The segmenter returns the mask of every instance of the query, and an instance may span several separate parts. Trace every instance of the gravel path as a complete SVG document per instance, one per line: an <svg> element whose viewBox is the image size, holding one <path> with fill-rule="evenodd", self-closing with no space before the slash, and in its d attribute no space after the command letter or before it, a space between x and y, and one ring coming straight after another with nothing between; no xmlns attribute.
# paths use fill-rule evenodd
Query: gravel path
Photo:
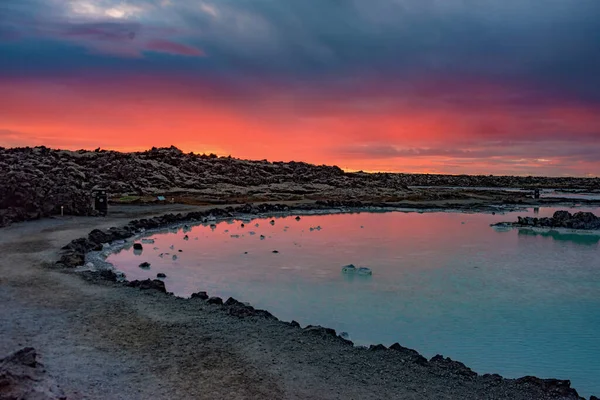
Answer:
<svg viewBox="0 0 600 400"><path fill-rule="evenodd" d="M211 305L199 299L185 300L151 290L141 290L106 281L88 281L78 274L52 267L60 247L94 229L122 225L133 218L202 209L183 206L156 207L114 207L109 218L77 218L49 219L13 225L0 231L0 356L27 346L37 349L39 360L69 399L433 399L569 399L578 398L555 385L545 389L535 380L515 381L493 376L478 376L446 360L424 363L410 351L372 350L355 348L319 330L305 330L277 320L258 317L241 318L229 314L227 306Z"/></svg>

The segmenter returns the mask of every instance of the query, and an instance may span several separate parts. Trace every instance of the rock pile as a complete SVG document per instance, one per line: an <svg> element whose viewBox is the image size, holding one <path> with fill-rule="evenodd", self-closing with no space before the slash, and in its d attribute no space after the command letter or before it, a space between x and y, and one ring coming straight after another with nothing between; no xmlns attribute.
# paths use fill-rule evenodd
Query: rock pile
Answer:
<svg viewBox="0 0 600 400"><path fill-rule="evenodd" d="M513 226L532 227L559 228L563 228L583 230L600 230L600 218L590 212L579 212L572 214L567 211L558 211L550 218L546 217L542 218L526 217L518 217L518 221L512 224Z"/></svg>

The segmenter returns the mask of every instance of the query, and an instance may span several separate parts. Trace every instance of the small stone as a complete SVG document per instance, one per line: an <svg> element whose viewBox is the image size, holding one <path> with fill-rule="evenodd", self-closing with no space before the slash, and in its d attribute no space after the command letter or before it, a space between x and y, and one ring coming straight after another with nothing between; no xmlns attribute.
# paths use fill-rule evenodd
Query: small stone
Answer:
<svg viewBox="0 0 600 400"><path fill-rule="evenodd" d="M272 219L270 222L271 225L274 225L275 223L274 219L273 221Z"/></svg>
<svg viewBox="0 0 600 400"><path fill-rule="evenodd" d="M139 267L145 269L149 269L151 265L150 263L146 262L142 262L140 265L139 263Z"/></svg>
<svg viewBox="0 0 600 400"><path fill-rule="evenodd" d="M300 216L296 216L295 220L298 221L302 220L301 219L301 217Z"/></svg>
<svg viewBox="0 0 600 400"><path fill-rule="evenodd" d="M280 252L277 250L273 250L272 253L277 254Z"/></svg>
<svg viewBox="0 0 600 400"><path fill-rule="evenodd" d="M166 274L162 273L157 273L157 278L166 278Z"/></svg>
<svg viewBox="0 0 600 400"><path fill-rule="evenodd" d="M133 245L133 249L136 250L143 250L143 247L141 243L134 243Z"/></svg>

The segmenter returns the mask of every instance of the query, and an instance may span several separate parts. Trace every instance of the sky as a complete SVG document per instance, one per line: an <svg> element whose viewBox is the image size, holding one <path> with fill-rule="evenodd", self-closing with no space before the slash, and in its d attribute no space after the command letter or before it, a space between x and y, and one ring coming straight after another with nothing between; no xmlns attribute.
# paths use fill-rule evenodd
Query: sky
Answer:
<svg viewBox="0 0 600 400"><path fill-rule="evenodd" d="M339 166L347 170L404 172L578 176L600 176L600 0L16 0L1 0L0 5L0 147L45 145L54 148L137 150L174 145L182 150L272 161L301 161Z"/></svg>

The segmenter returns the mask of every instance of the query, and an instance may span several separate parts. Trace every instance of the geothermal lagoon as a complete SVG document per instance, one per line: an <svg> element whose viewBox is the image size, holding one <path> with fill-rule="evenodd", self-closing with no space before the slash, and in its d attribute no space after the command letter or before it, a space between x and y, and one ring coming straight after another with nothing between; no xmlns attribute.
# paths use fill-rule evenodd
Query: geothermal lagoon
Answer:
<svg viewBox="0 0 600 400"><path fill-rule="evenodd" d="M202 290L225 299L229 296L267 310L282 320L296 320L302 325L321 325L345 332L356 345L399 343L429 357L440 354L462 362L478 373L498 373L506 377L535 376L569 379L582 396L600 392L600 235L522 229L500 230L489 227L492 223L516 220L517 216L551 216L559 208L540 208L502 214L435 212L403 212L315 215L235 220L162 231L144 236L143 251L127 247L107 259L130 280L154 278L164 272L167 290L183 298ZM341 273L346 264L371 268L373 276ZM598 214L598 209L576 208L568 211L591 211ZM150 267L140 268L141 263L149 263Z"/></svg>

